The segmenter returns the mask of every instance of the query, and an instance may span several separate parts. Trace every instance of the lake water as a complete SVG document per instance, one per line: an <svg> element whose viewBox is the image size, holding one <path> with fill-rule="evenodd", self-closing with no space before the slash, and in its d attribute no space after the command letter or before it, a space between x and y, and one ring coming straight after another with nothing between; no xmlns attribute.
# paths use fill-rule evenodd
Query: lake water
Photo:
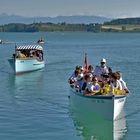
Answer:
<svg viewBox="0 0 140 140"><path fill-rule="evenodd" d="M134 33L69 33L54 32L50 33L0 33L0 39L8 43L0 45L0 123L0 140L51 140L105 140L139 140L140 134L140 93L140 34ZM82 114L78 116L74 116L70 108L70 102L68 96L70 92L67 80L73 71L76 65L83 65L84 61L84 54L87 53L89 64L94 64L94 66L98 65L101 58L106 58L109 66L111 66L114 71L120 70L123 74L123 78L126 82L131 92L127 99L124 109L122 117L114 123L114 129L110 122L103 121L99 121L86 117L89 119L83 119ZM15 43L19 44L22 43L32 43L37 41L41 36L48 42L44 47L45 52L46 66L43 70L21 75L15 76L7 60L11 56L14 51Z"/></svg>

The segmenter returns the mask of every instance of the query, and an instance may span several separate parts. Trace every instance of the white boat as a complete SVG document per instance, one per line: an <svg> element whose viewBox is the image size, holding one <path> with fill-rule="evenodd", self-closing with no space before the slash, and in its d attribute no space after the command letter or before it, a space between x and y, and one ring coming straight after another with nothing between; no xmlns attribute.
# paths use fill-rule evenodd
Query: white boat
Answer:
<svg viewBox="0 0 140 140"><path fill-rule="evenodd" d="M8 60L13 69L15 73L15 74L26 73L24 72L29 72L41 69L45 67L45 62L43 56L43 47L39 45L19 45L21 46L16 46L15 49L15 53L14 53L12 58ZM35 54L38 54L33 56L32 57L31 52ZM39 58L39 53L41 54L41 58Z"/></svg>
<svg viewBox="0 0 140 140"><path fill-rule="evenodd" d="M117 120L113 121L108 120L101 118L97 117L99 116L94 116L93 114L86 111L82 108L79 107L80 112L78 111L73 110L73 107L70 101L70 110L71 116L74 122L74 127L75 125L78 134L84 137L84 140L118 140L122 139L127 136L126 135L128 130L127 129L127 123L125 117L125 113L123 109L122 113L119 116Z"/></svg>
<svg viewBox="0 0 140 140"><path fill-rule="evenodd" d="M42 38L41 38L36 42L39 44L44 44L45 42L46 41Z"/></svg>
<svg viewBox="0 0 140 140"><path fill-rule="evenodd" d="M79 108L83 108L81 109L84 110L89 113L100 118L104 118L108 120L112 120L112 121L117 119L117 118L121 112L125 103L127 95L115 95L111 94L103 95L88 95L90 96L84 95L80 92L74 88L71 87L72 94L71 92L70 96L74 109L79 111Z"/></svg>

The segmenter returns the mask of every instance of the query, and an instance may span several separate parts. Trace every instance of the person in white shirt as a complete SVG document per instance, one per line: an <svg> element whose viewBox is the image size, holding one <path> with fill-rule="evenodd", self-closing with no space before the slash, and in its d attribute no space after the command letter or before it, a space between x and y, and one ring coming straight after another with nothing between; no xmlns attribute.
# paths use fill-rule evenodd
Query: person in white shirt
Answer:
<svg viewBox="0 0 140 140"><path fill-rule="evenodd" d="M85 91L88 92L92 89L92 79L93 77L91 73L87 73L85 76L85 82L86 84Z"/></svg>
<svg viewBox="0 0 140 140"><path fill-rule="evenodd" d="M98 79L98 81L102 81L102 75L107 74L109 73L108 68L106 64L106 59L104 58L102 58L100 62L100 66L96 66L95 71L94 69L94 73Z"/></svg>
<svg viewBox="0 0 140 140"><path fill-rule="evenodd" d="M86 92L87 96L89 94L95 95L98 91L99 93L100 87L100 85L98 83L98 79L95 77L93 77L91 82L91 78L88 84L87 82ZM92 76L91 75L91 77L92 77Z"/></svg>
<svg viewBox="0 0 140 140"><path fill-rule="evenodd" d="M76 66L75 70L71 76L69 78L68 83L72 85L73 84L74 85L78 85L82 86L83 72L83 70L81 66Z"/></svg>
<svg viewBox="0 0 140 140"><path fill-rule="evenodd" d="M118 80L120 81L122 88L122 90L125 90L127 94L129 91L125 81L122 79L122 73L119 71L118 71L116 72L118 76Z"/></svg>
<svg viewBox="0 0 140 140"><path fill-rule="evenodd" d="M112 79L110 87L111 89L112 94L113 93L118 90L122 90L122 86L119 80L118 81L118 77L117 73L112 73Z"/></svg>

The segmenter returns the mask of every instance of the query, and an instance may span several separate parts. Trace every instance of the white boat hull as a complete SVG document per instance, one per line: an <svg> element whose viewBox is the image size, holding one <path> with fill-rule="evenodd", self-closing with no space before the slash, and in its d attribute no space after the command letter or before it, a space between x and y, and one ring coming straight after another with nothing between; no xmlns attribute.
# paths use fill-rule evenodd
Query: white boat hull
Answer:
<svg viewBox="0 0 140 140"><path fill-rule="evenodd" d="M105 119L97 117L99 116L94 116L90 113L88 113L84 111L80 113L73 110L71 110L71 115L74 122L74 125L78 131L78 134L80 131L80 135L83 135L84 139L87 140L118 140L123 139L126 134L127 130L126 120L124 116L126 115L124 113L123 110L120 116L119 119L115 120L116 121L112 121ZM83 109L81 108L80 108L81 110Z"/></svg>
<svg viewBox="0 0 140 140"><path fill-rule="evenodd" d="M83 110L90 113L90 114L95 115L98 117L102 118L102 117L108 120L115 120L122 110L126 99L126 95L99 95L87 96L83 96L82 93L78 92L73 88L71 88L72 92L70 96L72 104L73 104L74 109L75 109L79 111L81 110L78 108L82 108L81 111L83 111Z"/></svg>
<svg viewBox="0 0 140 140"><path fill-rule="evenodd" d="M13 58L8 60L10 64L14 70L15 73L18 74L26 72L29 72L41 69L45 67L45 62L43 61L39 61L35 58L31 58L21 59L16 58L16 59Z"/></svg>

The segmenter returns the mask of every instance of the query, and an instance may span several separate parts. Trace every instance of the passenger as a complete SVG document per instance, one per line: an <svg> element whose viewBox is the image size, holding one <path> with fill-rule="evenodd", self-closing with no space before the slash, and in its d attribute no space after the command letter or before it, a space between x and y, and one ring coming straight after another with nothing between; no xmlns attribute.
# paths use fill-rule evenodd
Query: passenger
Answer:
<svg viewBox="0 0 140 140"><path fill-rule="evenodd" d="M106 95L104 94L109 94L110 92L110 80L109 75L103 75L102 86L101 94Z"/></svg>
<svg viewBox="0 0 140 140"><path fill-rule="evenodd" d="M35 52L34 51L30 51L30 57L35 57Z"/></svg>
<svg viewBox="0 0 140 140"><path fill-rule="evenodd" d="M39 61L42 61L43 59L43 55L38 49L36 52L36 56Z"/></svg>
<svg viewBox="0 0 140 140"><path fill-rule="evenodd" d="M118 77L117 73L113 73L112 76L111 87L110 88L112 93L115 94L119 94L120 91L122 91L122 86L119 80L118 81Z"/></svg>
<svg viewBox="0 0 140 140"><path fill-rule="evenodd" d="M77 83L79 86L80 91L81 90L84 82L84 76L83 71L84 73L83 69L84 70L82 66L79 66L79 70L78 68L79 73L78 71Z"/></svg>
<svg viewBox="0 0 140 140"><path fill-rule="evenodd" d="M109 73L108 68L106 64L106 59L102 58L100 64L100 66L96 66L95 71L94 69L94 73L100 82L100 79L102 82L102 75L104 74L108 74Z"/></svg>
<svg viewBox="0 0 140 140"><path fill-rule="evenodd" d="M16 51L16 57L19 58L21 53L21 51Z"/></svg>
<svg viewBox="0 0 140 140"><path fill-rule="evenodd" d="M122 89L127 93L129 93L129 91L127 87L126 82L124 82L124 80L122 78L122 73L119 71L116 72L118 76L118 80L119 80L122 86Z"/></svg>
<svg viewBox="0 0 140 140"><path fill-rule="evenodd" d="M107 74L103 74L102 77L102 81L103 85L108 83L109 85L111 81L111 80L110 76ZM111 75L112 77L112 74Z"/></svg>
<svg viewBox="0 0 140 140"><path fill-rule="evenodd" d="M91 89L90 89L92 86L92 78L93 78L92 74L86 74L87 76L85 80L86 80L85 83L86 81L85 94L90 92ZM82 87L82 89L83 89L83 88Z"/></svg>
<svg viewBox="0 0 140 140"><path fill-rule="evenodd" d="M86 73L91 73L94 77L94 69L93 65L89 65L88 68L88 72Z"/></svg>
<svg viewBox="0 0 140 140"><path fill-rule="evenodd" d="M23 53L20 52L22 51L17 51L16 55L18 59L19 58L26 58L25 54Z"/></svg>
<svg viewBox="0 0 140 140"><path fill-rule="evenodd" d="M94 95L100 91L100 85L98 83L98 79L95 77L93 77L91 82L88 83L86 89L86 95L91 94L89 95Z"/></svg>
<svg viewBox="0 0 140 140"><path fill-rule="evenodd" d="M84 83L84 78L82 76L81 78L77 80L77 84L80 86L78 86L80 91L81 91Z"/></svg>
<svg viewBox="0 0 140 140"><path fill-rule="evenodd" d="M34 50L30 50L30 52L29 56L32 57L33 57L33 53L35 53Z"/></svg>
<svg viewBox="0 0 140 140"><path fill-rule="evenodd" d="M82 91L85 91L87 84L88 74L87 74L85 75L84 75L82 88Z"/></svg>
<svg viewBox="0 0 140 140"><path fill-rule="evenodd" d="M83 83L82 90L85 91L87 86L91 83L93 77L92 74L87 73L84 77L84 82Z"/></svg>
<svg viewBox="0 0 140 140"><path fill-rule="evenodd" d="M79 66L79 68L82 78L84 74L84 68L81 66Z"/></svg>
<svg viewBox="0 0 140 140"><path fill-rule="evenodd" d="M75 70L78 70L80 67L78 64L75 68Z"/></svg>
<svg viewBox="0 0 140 140"><path fill-rule="evenodd" d="M76 65L76 68L74 72L70 77L68 81L70 83L68 84L72 84L75 86L73 87L78 87L80 90L82 88L83 82L83 71L82 67L78 66L78 68Z"/></svg>
<svg viewBox="0 0 140 140"><path fill-rule="evenodd" d="M109 71L108 75L110 79L111 79L113 71L112 73L112 71L111 67L108 67L108 73Z"/></svg>
<svg viewBox="0 0 140 140"><path fill-rule="evenodd" d="M100 86L98 82L98 81L97 77L93 77L92 81L94 88L93 89L96 93L99 92L101 87Z"/></svg>
<svg viewBox="0 0 140 140"><path fill-rule="evenodd" d="M39 52L39 59L42 60L43 60L43 56L42 52Z"/></svg>
<svg viewBox="0 0 140 140"><path fill-rule="evenodd" d="M68 81L68 83L72 85L76 82L77 82L78 72L80 71L76 70L74 72L70 77Z"/></svg>

